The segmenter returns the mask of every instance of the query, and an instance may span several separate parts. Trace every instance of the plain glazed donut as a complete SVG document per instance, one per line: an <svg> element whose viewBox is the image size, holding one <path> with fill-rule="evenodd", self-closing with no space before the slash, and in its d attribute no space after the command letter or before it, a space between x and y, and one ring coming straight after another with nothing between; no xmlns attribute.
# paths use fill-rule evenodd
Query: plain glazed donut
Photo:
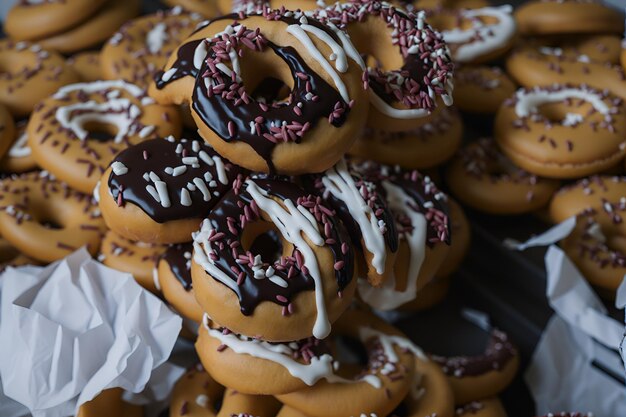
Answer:
<svg viewBox="0 0 626 417"><path fill-rule="evenodd" d="M452 71L453 67L448 49L438 32L434 31L425 20L425 12L407 12L386 2L374 0L357 0L348 2L340 2L315 12L313 16L334 30L338 28L346 33L355 45L345 43L348 54L357 61L360 54L369 57L369 61L380 62L380 66L360 61L364 73L363 84L369 88L370 108L367 123L370 128L392 131L404 131L418 127L421 123L421 118L429 114L438 105L439 97L447 106L452 104Z"/></svg>
<svg viewBox="0 0 626 417"><path fill-rule="evenodd" d="M105 227L99 211L91 197L75 191L51 177L48 173L41 171L7 178L0 181L0 234L22 253L42 262L52 262L65 257L84 245L92 255L97 252Z"/></svg>
<svg viewBox="0 0 626 417"><path fill-rule="evenodd" d="M96 51L86 51L88 52L83 52L73 55L67 59L67 65L71 67L78 75L81 82L91 82L103 79L100 58L100 52Z"/></svg>
<svg viewBox="0 0 626 417"><path fill-rule="evenodd" d="M566 185L554 194L549 206L549 218L554 223L559 223L570 217L586 212L591 213L602 210L606 203L617 203L622 201L626 196L626 177L622 176L593 176L583 179L573 184Z"/></svg>
<svg viewBox="0 0 626 417"><path fill-rule="evenodd" d="M130 241L120 236L109 230L105 234L100 249L98 260L104 264L119 271L130 273L141 286L155 294L159 292L158 281L156 274L157 263L162 255L168 248L164 245L157 245L140 242L136 242Z"/></svg>
<svg viewBox="0 0 626 417"><path fill-rule="evenodd" d="M398 247L398 234L393 215L382 194L382 189L376 184L366 180L351 168L346 161L342 160L334 167L321 174L309 177L307 187L313 192L322 196L327 203L335 210L348 231L352 242L362 252L365 264L362 274L372 286L378 286L391 277Z"/></svg>
<svg viewBox="0 0 626 417"><path fill-rule="evenodd" d="M61 88L52 96L41 102L30 117L27 129L28 142L34 158L41 167L48 170L77 190L91 194L97 182L114 156L119 152L129 146L154 137L165 137L171 134L176 135L180 132L179 115L175 108L166 107L156 104L141 88L123 81L116 80L88 83L72 84ZM100 140L95 134L100 134Z"/></svg>
<svg viewBox="0 0 626 417"><path fill-rule="evenodd" d="M467 145L462 149L448 166L446 174L446 181L453 195L465 204L482 212L501 215L511 215L531 212L543 207L549 202L552 196L559 186L559 181L541 178L515 166L508 158L501 153L493 139L487 138L482 138Z"/></svg>
<svg viewBox="0 0 626 417"><path fill-rule="evenodd" d="M470 403L457 407L456 412L456 417L507 417L507 414L501 402L497 397L493 397L479 401L474 401Z"/></svg>
<svg viewBox="0 0 626 417"><path fill-rule="evenodd" d="M602 209L589 211L578 216L576 226L570 234L559 243L561 247L591 285L599 289L600 295L612 300L626 273L626 229L623 224L626 213L626 198L622 197L620 201L616 203L604 202Z"/></svg>
<svg viewBox="0 0 626 417"><path fill-rule="evenodd" d="M306 192L293 183L283 180L258 177L235 181L232 190L213 209L194 238L194 256L192 266L192 279L196 298L202 307L215 321L237 333L261 338L270 341L286 341L302 339L313 335L318 338L324 338L330 333L331 325L350 304L356 285L353 250L344 227L336 219L336 213L325 205L320 198Z"/></svg>
<svg viewBox="0 0 626 417"><path fill-rule="evenodd" d="M556 83L561 84L583 84L601 90L609 90L614 94L626 100L626 76L621 66L593 60L587 55L573 52L568 53L561 48L541 46L536 47L525 46L516 49L508 57L506 61L507 71L512 78L521 85L530 88L537 86L551 86Z"/></svg>
<svg viewBox="0 0 626 417"><path fill-rule="evenodd" d="M556 85L551 87L518 90L514 97L504 102L497 114L494 127L495 139L505 155L512 160L514 164L532 173L542 176L554 178L574 178L596 173L616 165L623 159L626 148L626 111L623 100L608 93L581 86Z"/></svg>
<svg viewBox="0 0 626 417"><path fill-rule="evenodd" d="M367 109L366 94L362 84L360 67L347 53L334 32L317 22L302 15L298 17L291 12L267 11L264 15L232 15L215 20L197 32L173 54L178 58L173 62L169 62L164 73L157 80L155 96L165 102L178 101L166 96L176 85L178 92L170 93L191 101L192 113L201 136L215 148L217 152L236 164L253 171L292 174L324 171L338 161L353 142L365 123ZM255 87L268 78L267 74L287 85L290 91L286 100L258 99L254 97ZM196 76L194 87L188 90L190 75ZM337 58L332 65L326 57L332 54ZM175 84L180 77L186 80Z"/></svg>
<svg viewBox="0 0 626 417"><path fill-rule="evenodd" d="M435 274L435 280L438 279L451 276L460 266L466 256L470 246L471 240L471 226L467 217L461 205L454 199L448 197L449 215L450 220L451 236L454 236L451 240L450 247L445 259Z"/></svg>
<svg viewBox="0 0 626 417"><path fill-rule="evenodd" d="M101 392L93 399L85 403L80 406L76 417L109 417L113 416L118 417L143 417L144 413L142 406L131 404L123 400L123 390L120 388L112 388Z"/></svg>
<svg viewBox="0 0 626 417"><path fill-rule="evenodd" d="M622 34L624 30L624 15L619 11L604 4L598 0L536 0L528 2L517 8L515 15L520 31L524 36L541 35L596 33L611 33Z"/></svg>
<svg viewBox="0 0 626 417"><path fill-rule="evenodd" d="M423 169L436 167L451 157L461 144L463 125L460 115L455 108L438 106L432 113L420 119L420 125L408 131L398 132L389 132L384 130L366 129L349 150L349 154L362 158L376 161L384 164L397 165L407 169Z"/></svg>
<svg viewBox="0 0 626 417"><path fill-rule="evenodd" d="M14 122L12 117L6 107L0 104L0 159L2 159L7 152L11 149L14 141L16 137L16 130Z"/></svg>
<svg viewBox="0 0 626 417"><path fill-rule="evenodd" d="M222 398L225 389L217 383L204 369L201 364L197 364L189 369L186 373L181 376L174 386L171 395L169 410L169 417L216 417L219 402Z"/></svg>
<svg viewBox="0 0 626 417"><path fill-rule="evenodd" d="M11 173L23 173L37 169L37 164L32 156L32 154L27 142L26 128L27 120L23 120L15 123L15 135L11 146L3 158L0 159L0 171Z"/></svg>
<svg viewBox="0 0 626 417"><path fill-rule="evenodd" d="M101 178L99 190L99 202L107 226L118 234L130 240L153 243L182 243L190 241L192 232L197 231L202 220L218 202L221 197L232 188L233 182L242 170L223 159L209 146L200 139L194 140L181 139L177 142L172 136L165 139L156 139L145 141L125 149L116 156Z"/></svg>
<svg viewBox="0 0 626 417"><path fill-rule="evenodd" d="M0 61L4 64L0 76L0 103L7 107L12 114L17 117L28 115L41 100L52 94L64 85L78 81L78 76L66 63L63 57L54 52L43 50L40 45L23 42L18 42L2 39L0 43Z"/></svg>
<svg viewBox="0 0 626 417"><path fill-rule="evenodd" d="M516 348L510 341L507 334L494 328L491 333L487 346L482 354L474 356L458 356L446 357L435 355L431 356L433 361L438 364L447 376L453 392L456 404L465 404L494 396L506 388L514 378L519 367L519 354Z"/></svg>
<svg viewBox="0 0 626 417"><path fill-rule="evenodd" d="M161 256L158 262L157 269L157 273L159 288L163 296L174 309L184 317L197 323L201 323L204 312L195 299L191 275L191 260L194 246L190 243L182 244L171 245Z"/></svg>
<svg viewBox="0 0 626 417"><path fill-rule="evenodd" d="M350 165L351 171L362 179L362 184L358 185L358 192L364 192L366 201L373 196L377 196L387 207L389 214L382 218L384 229L395 230L398 235L397 254L385 280L376 287L362 279L359 283L359 296L369 305L380 310L390 310L414 299L418 290L431 280L447 254L450 241L448 210L445 196L427 176L423 176L416 171L404 170L367 161ZM350 184L346 172L328 173L321 180L331 194L341 197L356 193L345 186ZM355 219L364 217L356 208L361 207L368 203L356 204L349 198L344 200ZM371 224L380 227L381 223L370 220ZM361 230L365 230L366 223L361 222ZM373 252L380 258L383 253ZM376 232L373 228L368 233ZM343 191L340 195L337 190Z"/></svg>
<svg viewBox="0 0 626 417"><path fill-rule="evenodd" d="M90 18L71 28L66 31L49 36L41 38L37 41L45 48L68 54L93 47L104 42L125 22L138 14L140 10L140 0L108 0L104 6L95 14Z"/></svg>
<svg viewBox="0 0 626 417"><path fill-rule="evenodd" d="M5 19L3 29L10 38L16 41L31 41L55 35L82 23L98 12L107 0L31 0L19 0L9 9Z"/></svg>
<svg viewBox="0 0 626 417"><path fill-rule="evenodd" d="M201 21L201 15L184 12L180 6L168 11L160 11L154 14L140 17L127 22L112 36L102 49L100 57L104 77L111 80L122 79L147 89L153 81L155 73L160 70L170 55L191 33Z"/></svg>
<svg viewBox="0 0 626 417"><path fill-rule="evenodd" d="M387 415L393 411L408 394L414 383L415 361L419 359L427 360L423 352L408 339L401 332L370 313L356 310L349 310L341 317L335 330L337 336L343 336L361 343L367 351L367 362L362 365L351 366L340 362L334 378L321 379L314 385L299 391L277 396L280 401L289 406L298 410L311 417L339 417L365 415Z"/></svg>
<svg viewBox="0 0 626 417"><path fill-rule="evenodd" d="M499 67L479 66L461 66L455 69L455 82L454 97L455 105L463 112L483 114L495 114L504 100L512 96L516 90L516 86L506 73L502 71Z"/></svg>
<svg viewBox="0 0 626 417"><path fill-rule="evenodd" d="M486 7L477 9L443 10L428 18L435 28L441 31L442 38L449 46L454 62L477 64L491 61L501 56L511 48L515 39L516 31L516 24L512 14L513 8L509 5L495 7Z"/></svg>

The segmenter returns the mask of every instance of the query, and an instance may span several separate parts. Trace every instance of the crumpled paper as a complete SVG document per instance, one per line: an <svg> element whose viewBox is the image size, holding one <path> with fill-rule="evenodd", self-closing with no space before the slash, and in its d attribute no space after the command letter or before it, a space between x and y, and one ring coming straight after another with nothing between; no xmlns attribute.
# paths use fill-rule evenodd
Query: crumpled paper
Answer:
<svg viewBox="0 0 626 417"><path fill-rule="evenodd" d="M547 277L546 295L555 314L550 320L537 346L525 375L525 379L534 398L539 415L561 410L590 411L601 416L626 416L626 388L619 378L624 376L624 366L617 352L624 336L624 324L608 316L606 309L591 287L564 252L553 244L548 249L545 258ZM626 294L626 284L622 283L619 293Z"/></svg>
<svg viewBox="0 0 626 417"><path fill-rule="evenodd" d="M576 217L573 216L552 227L546 231L523 242L519 242L511 238L505 239L503 243L505 247L509 248L509 249L522 251L532 247L547 246L557 242L568 236L576 226Z"/></svg>
<svg viewBox="0 0 626 417"><path fill-rule="evenodd" d="M0 376L7 396L25 405L35 417L61 417L74 415L79 405L94 398L98 393L107 388L120 387L132 393L142 393L135 402L145 402L166 398L173 382L182 370L166 362L181 329L181 318L173 313L164 303L137 284L131 275L110 269L91 259L88 253L83 249L45 268L10 268L0 276L3 283L0 310Z"/></svg>

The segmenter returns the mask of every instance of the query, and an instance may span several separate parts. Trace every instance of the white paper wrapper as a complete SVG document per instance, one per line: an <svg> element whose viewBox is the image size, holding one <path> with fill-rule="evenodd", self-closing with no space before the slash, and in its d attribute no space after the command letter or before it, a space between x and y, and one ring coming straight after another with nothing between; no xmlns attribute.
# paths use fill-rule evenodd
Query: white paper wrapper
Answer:
<svg viewBox="0 0 626 417"><path fill-rule="evenodd" d="M547 246L555 243L563 239L569 235L576 226L576 217L571 217L556 225L539 235L533 237L524 242L519 242L513 239L507 239L503 242L504 246L508 247L509 249L522 251L532 247Z"/></svg>
<svg viewBox="0 0 626 417"><path fill-rule="evenodd" d="M550 245L545 257L547 276L546 295L551 306L555 311L537 347L525 376L526 381L535 400L538 415L563 410L592 412L600 416L626 416L626 387L611 375L621 378L625 372L617 351L624 335L624 324L608 316L605 307L588 283L561 249Z"/></svg>
<svg viewBox="0 0 626 417"><path fill-rule="evenodd" d="M5 390L5 394L29 408L35 417L60 417L74 415L79 405L94 398L98 393L107 388L120 387L132 393L142 393L145 401L157 400L167 396L171 386L166 382L181 374L179 369L166 364L181 327L181 318L172 313L164 303L137 284L131 275L112 270L94 261L83 249L45 268L20 268L7 270L0 278L3 282L0 322L0 363L0 374Z"/></svg>

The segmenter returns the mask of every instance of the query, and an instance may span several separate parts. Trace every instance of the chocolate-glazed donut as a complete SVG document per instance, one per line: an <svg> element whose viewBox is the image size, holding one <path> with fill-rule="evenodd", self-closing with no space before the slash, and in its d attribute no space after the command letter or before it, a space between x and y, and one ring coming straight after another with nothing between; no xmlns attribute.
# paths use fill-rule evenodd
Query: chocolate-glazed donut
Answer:
<svg viewBox="0 0 626 417"><path fill-rule="evenodd" d="M204 310L217 322L235 332L272 341L294 340L314 336L324 338L330 331L330 326L349 305L356 285L354 277L354 253L345 229L335 218L336 214L323 203L321 198L308 193L288 180L253 177L244 180L236 179L233 188L211 212L194 238L194 256L192 266L192 279L196 298ZM255 240L262 235L275 236L268 244L255 246Z"/></svg>
<svg viewBox="0 0 626 417"><path fill-rule="evenodd" d="M367 105L359 66L345 50L341 38L320 23L300 13L264 10L263 15L231 15L213 21L190 37L173 55L161 75L157 74L154 96L162 102L191 102L192 113L201 134L218 152L236 164L255 171L294 174L321 171L330 167L345 153L364 124ZM255 96L255 88L267 78L268 74L288 86L289 92L287 98L275 97L268 99ZM334 62L327 60L332 55Z"/></svg>
<svg viewBox="0 0 626 417"><path fill-rule="evenodd" d="M99 199L104 218L110 228L127 239L150 243L181 243L190 241L192 232L197 231L202 220L225 193L230 190L233 181L242 170L221 157L208 145L200 139L183 139L176 141L172 136L165 139L155 139L143 142L124 150L116 156L101 178L99 190Z"/></svg>

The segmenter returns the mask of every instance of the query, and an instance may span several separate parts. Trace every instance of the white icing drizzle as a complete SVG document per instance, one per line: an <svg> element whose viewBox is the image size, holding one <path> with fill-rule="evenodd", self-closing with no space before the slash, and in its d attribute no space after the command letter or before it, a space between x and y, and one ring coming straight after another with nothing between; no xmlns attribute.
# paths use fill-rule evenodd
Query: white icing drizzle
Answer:
<svg viewBox="0 0 626 417"><path fill-rule="evenodd" d="M167 26L164 22L158 22L146 35L146 42L148 49L151 54L157 54L162 48L164 44L168 39Z"/></svg>
<svg viewBox="0 0 626 417"><path fill-rule="evenodd" d="M581 99L591 104L595 110L604 115L608 115L610 110L609 105L606 104L600 95L592 91L580 88L569 87L552 91L544 89L525 90L521 89L517 91L516 96L517 101L515 105L515 112L518 117L527 117L533 113L537 113L540 106L547 103L560 102L567 99Z"/></svg>
<svg viewBox="0 0 626 417"><path fill-rule="evenodd" d="M410 206L418 203L399 187L388 181L383 181L383 186L387 193L387 202L392 211L404 213L410 219L413 229L405 238L409 249L409 264L406 288L402 291L396 290L396 279L395 272L379 287L373 287L364 280L359 280L358 285L359 294L364 301L375 309L386 311L394 309L405 303L415 299L417 291L417 281L425 255L425 250L427 226L427 222L423 214L411 209Z"/></svg>
<svg viewBox="0 0 626 417"><path fill-rule="evenodd" d="M430 113L425 109L399 109L394 107L389 104L384 100L377 95L372 89L368 89L370 101L376 109L387 116L397 119L413 119L427 116ZM443 104L449 105L452 103L448 104L446 103Z"/></svg>
<svg viewBox="0 0 626 417"><path fill-rule="evenodd" d="M340 76L328 61L317 48L311 40L304 29L300 26L296 24L287 26L287 32L289 33L299 40L309 53L321 66L332 79L340 94L346 103L350 103L350 97L346 86Z"/></svg>
<svg viewBox="0 0 626 417"><path fill-rule="evenodd" d="M343 47L338 44L329 34L318 28L314 26L307 24L301 24L300 27L305 31L314 35L319 39L328 45L331 49L335 57L335 67L339 72L344 73L348 70L348 64L346 52Z"/></svg>
<svg viewBox="0 0 626 417"><path fill-rule="evenodd" d="M377 338L381 344L385 355L388 361L394 363L398 363L399 359L395 351L394 346L397 346L404 350L410 352L418 358L422 360L429 360L422 349L417 346L410 340L405 337L390 335L369 327L363 326L359 328L359 338L363 341L373 338Z"/></svg>
<svg viewBox="0 0 626 417"><path fill-rule="evenodd" d="M512 5L504 5L497 7L488 7L476 9L464 10L459 13L462 18L473 19L473 26L468 29L453 28L454 29L441 32L445 41L450 44L457 44L459 45L454 54L453 58L458 62L466 62L471 61L479 56L504 46L515 34L516 28L516 24L512 14ZM491 24L484 24L478 19L481 17L493 17L497 19L497 23Z"/></svg>
<svg viewBox="0 0 626 417"><path fill-rule="evenodd" d="M379 275L385 273L386 253L386 246L384 237L374 212L364 199L347 167L345 160L342 160L334 167L325 172L322 178L322 182L325 188L336 198L344 203L348 209L351 215L360 228L365 248L372 254L372 265Z"/></svg>
<svg viewBox="0 0 626 417"><path fill-rule="evenodd" d="M285 208L271 198L252 180L248 179L246 183L246 189L261 210L268 214L273 222L277 227L283 238L292 244L303 255L304 263L315 283L315 299L317 314L312 333L317 339L322 339L328 336L331 329L324 298L323 284L317 258L312 249L302 236L306 236L313 244L321 247L325 245L325 241L319 232L317 225L313 222L298 209L291 200L284 200ZM208 240L212 227L209 221L205 220L200 231L194 238L194 260L216 279L236 291L236 283L219 269L209 257L211 246Z"/></svg>
<svg viewBox="0 0 626 417"><path fill-rule="evenodd" d="M12 158L23 158L31 155L31 149L27 143L28 136L24 131L16 140L11 147L8 152L8 156Z"/></svg>
<svg viewBox="0 0 626 417"><path fill-rule="evenodd" d="M134 84L121 80L110 80L106 81L97 81L86 83L79 83L67 85L60 88L53 96L53 98L58 99L66 98L69 93L77 91L82 91L87 94L99 92L110 89L117 89L126 91L134 97L141 98L144 105L154 103L154 100L146 96L146 91L138 86Z"/></svg>

